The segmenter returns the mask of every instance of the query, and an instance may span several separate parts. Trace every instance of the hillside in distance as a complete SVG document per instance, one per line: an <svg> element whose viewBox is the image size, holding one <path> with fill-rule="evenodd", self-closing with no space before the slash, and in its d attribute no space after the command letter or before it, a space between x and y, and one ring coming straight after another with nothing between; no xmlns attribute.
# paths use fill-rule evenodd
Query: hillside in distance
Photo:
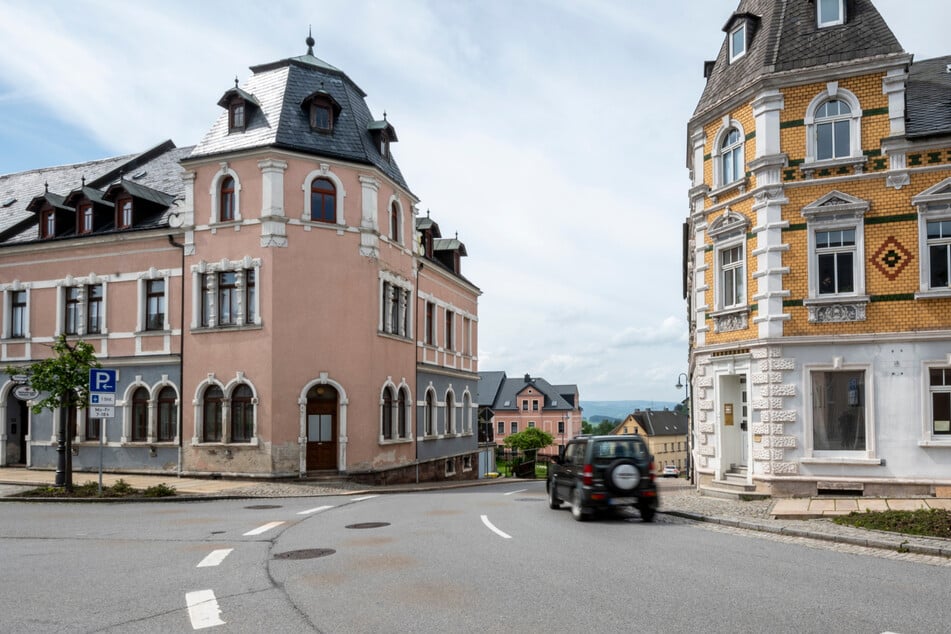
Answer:
<svg viewBox="0 0 951 634"><path fill-rule="evenodd" d="M588 401L582 400L580 404L583 410L583 419L592 422L599 422L603 420L610 419L620 422L636 410L645 410L649 408L653 410L660 411L667 409L673 410L678 404L674 402L635 400L611 401Z"/></svg>

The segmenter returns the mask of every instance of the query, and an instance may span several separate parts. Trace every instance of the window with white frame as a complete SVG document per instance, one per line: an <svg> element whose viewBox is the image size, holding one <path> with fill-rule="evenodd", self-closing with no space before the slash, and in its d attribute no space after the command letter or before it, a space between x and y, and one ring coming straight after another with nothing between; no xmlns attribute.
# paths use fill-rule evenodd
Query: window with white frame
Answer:
<svg viewBox="0 0 951 634"><path fill-rule="evenodd" d="M257 401L252 386L245 382L238 382L229 388L227 394L220 385L214 384L207 385L203 390L196 411L196 429L198 441L202 443L250 444L256 443L256 411Z"/></svg>
<svg viewBox="0 0 951 634"><path fill-rule="evenodd" d="M65 286L62 290L62 332L69 335L101 334L103 330L103 305L104 293L102 284L89 284L76 286Z"/></svg>
<svg viewBox="0 0 951 634"><path fill-rule="evenodd" d="M394 394L392 386L384 386L381 405L381 438L384 440L391 440L394 436L393 432L394 428L393 420L394 416Z"/></svg>
<svg viewBox="0 0 951 634"><path fill-rule="evenodd" d="M259 324L258 287L258 269L260 261L247 258L236 262L208 264L202 263L192 268L196 288L199 294L195 307L196 313L193 317L193 328L225 328Z"/></svg>
<svg viewBox="0 0 951 634"><path fill-rule="evenodd" d="M928 369L931 433L943 440L951 440L951 367L932 367Z"/></svg>
<svg viewBox="0 0 951 634"><path fill-rule="evenodd" d="M718 303L718 308L725 309L745 305L745 282L746 274L745 267L744 248L742 244L718 249L718 280L719 284Z"/></svg>
<svg viewBox="0 0 951 634"><path fill-rule="evenodd" d="M812 162L841 161L860 163L865 161L861 146L861 121L862 109L858 98L851 92L838 86L838 82L829 82L824 90L817 95L808 106L804 120L806 128L806 157L801 169L809 169Z"/></svg>
<svg viewBox="0 0 951 634"><path fill-rule="evenodd" d="M157 442L172 442L177 438L178 416L178 399L175 390L169 386L165 386L159 391L157 402L157 425L156 438Z"/></svg>
<svg viewBox="0 0 951 634"><path fill-rule="evenodd" d="M513 421L512 423L511 421L511 433L513 434L518 433L518 423L517 421Z"/></svg>
<svg viewBox="0 0 951 634"><path fill-rule="evenodd" d="M928 289L949 289L949 271L951 271L951 219L945 220L926 220L927 249Z"/></svg>
<svg viewBox="0 0 951 634"><path fill-rule="evenodd" d="M729 32L729 45L730 63L745 55L747 45L746 22L741 22Z"/></svg>
<svg viewBox="0 0 951 634"><path fill-rule="evenodd" d="M815 230L815 262L818 278L818 292L819 296L834 294L851 294L855 292L855 259L856 253L855 228L848 229L822 230Z"/></svg>
<svg viewBox="0 0 951 634"><path fill-rule="evenodd" d="M454 395L451 391L447 391L445 399L445 421L446 419L445 433L448 435L456 433L456 423Z"/></svg>
<svg viewBox="0 0 951 634"><path fill-rule="evenodd" d="M867 451L867 439L871 437L867 422L866 407L867 400L865 380L866 372L861 369L844 369L842 370L814 370L809 373L811 404L811 433L812 449L816 452L840 452Z"/></svg>
<svg viewBox="0 0 951 634"><path fill-rule="evenodd" d="M471 397L468 391L466 391L463 396L462 410L461 431L468 433L472 433L472 416Z"/></svg>
<svg viewBox="0 0 951 634"><path fill-rule="evenodd" d="M809 298L816 300L849 297L865 300L864 247L864 215L870 206L868 202L837 191L833 191L803 208L802 215L807 219L809 260Z"/></svg>
<svg viewBox="0 0 951 634"><path fill-rule="evenodd" d="M499 421L497 425L497 432L500 436L505 434L505 422L503 421Z"/></svg>
<svg viewBox="0 0 951 634"><path fill-rule="evenodd" d="M912 198L912 203L918 207L918 238L921 296L938 296L945 297L951 294L951 178L947 178Z"/></svg>
<svg viewBox="0 0 951 634"><path fill-rule="evenodd" d="M426 393L424 409L424 436L432 436L436 435L435 427L436 413L436 404L434 391L430 390Z"/></svg>
<svg viewBox="0 0 951 634"><path fill-rule="evenodd" d="M237 173L229 167L227 163L222 163L221 168L214 178L209 192L212 204L209 222L213 224L218 223L241 221L241 184Z"/></svg>
<svg viewBox="0 0 951 634"><path fill-rule="evenodd" d="M816 5L818 26L821 28L831 26L843 24L845 21L845 4L844 0L817 0Z"/></svg>
<svg viewBox="0 0 951 634"><path fill-rule="evenodd" d="M28 330L28 291L24 289L15 289L7 292L8 300L7 311L6 330L5 334L11 338L23 338L27 336Z"/></svg>
<svg viewBox="0 0 951 634"><path fill-rule="evenodd" d="M384 278L381 284L381 312L380 331L402 337L409 337L411 330L409 323L409 310L411 294L411 288L408 282L394 278Z"/></svg>
<svg viewBox="0 0 951 634"><path fill-rule="evenodd" d="M166 285L164 279L150 279L145 281L144 286L144 314L145 318L144 325L144 330L165 330Z"/></svg>
<svg viewBox="0 0 951 634"><path fill-rule="evenodd" d="M736 127L732 127L723 135L719 150L720 181L719 185L724 186L743 179L745 175L744 150L744 139L741 132Z"/></svg>

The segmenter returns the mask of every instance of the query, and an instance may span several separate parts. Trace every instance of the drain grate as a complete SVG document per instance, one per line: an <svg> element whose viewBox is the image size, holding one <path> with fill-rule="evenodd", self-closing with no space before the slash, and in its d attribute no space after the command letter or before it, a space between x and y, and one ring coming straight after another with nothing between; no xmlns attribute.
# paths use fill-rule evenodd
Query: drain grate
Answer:
<svg viewBox="0 0 951 634"><path fill-rule="evenodd" d="M286 560L298 560L319 558L335 554L336 550L325 548L316 548L312 549L304 549L274 554L273 559Z"/></svg>
<svg viewBox="0 0 951 634"><path fill-rule="evenodd" d="M267 505L263 504L261 505L253 505L244 507L245 509L254 510L263 510L283 508L281 505Z"/></svg>
<svg viewBox="0 0 951 634"><path fill-rule="evenodd" d="M391 525L387 522L365 522L355 524L347 525L346 528L351 529L366 529L383 527Z"/></svg>

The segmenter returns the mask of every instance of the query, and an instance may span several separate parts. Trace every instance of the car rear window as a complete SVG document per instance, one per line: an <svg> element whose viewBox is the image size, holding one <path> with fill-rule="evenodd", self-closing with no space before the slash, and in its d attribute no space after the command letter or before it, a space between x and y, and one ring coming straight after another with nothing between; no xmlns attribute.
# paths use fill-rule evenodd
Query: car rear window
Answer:
<svg viewBox="0 0 951 634"><path fill-rule="evenodd" d="M640 460L646 458L648 452L644 443L635 439L622 439L597 442L592 453L595 460L612 460L624 458L632 458Z"/></svg>

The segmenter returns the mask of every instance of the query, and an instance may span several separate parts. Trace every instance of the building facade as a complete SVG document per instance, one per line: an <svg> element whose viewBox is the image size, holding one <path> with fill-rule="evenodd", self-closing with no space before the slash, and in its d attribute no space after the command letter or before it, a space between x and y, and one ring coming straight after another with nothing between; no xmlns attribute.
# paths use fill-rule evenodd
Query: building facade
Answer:
<svg viewBox="0 0 951 634"><path fill-rule="evenodd" d="M700 486L718 486L737 477L748 487L779 495L810 495L831 490L868 494L932 494L935 486L951 483L951 287L948 276L951 247L951 58L917 61L902 48L870 0L742 0L723 28L726 35L717 59L705 64L706 86L688 126L688 167L692 178L685 261L690 337L694 459Z"/></svg>
<svg viewBox="0 0 951 634"><path fill-rule="evenodd" d="M551 434L556 445L564 445L568 440L581 433L582 413L577 384L553 385L544 379L527 374L518 379L508 378L504 371L480 372L479 405L486 412L482 417L490 427L496 445L503 445L506 437L530 428L536 428ZM541 452L555 453L550 449Z"/></svg>
<svg viewBox="0 0 951 634"><path fill-rule="evenodd" d="M310 37L307 54L254 67L246 84L226 89L218 102L222 113L196 147L176 148L169 142L141 155L0 177L0 190L15 201L3 209L0 241L0 283L4 304L2 358L6 365L29 365L60 332L93 343L102 365L120 370L115 416L104 427L107 469L278 477L321 472L380 482L473 477L477 448L476 418L478 289L460 273L464 244L417 231L417 201L394 160L395 127L370 115L363 91L343 72L314 56ZM54 465L54 418L47 412L32 416L13 395L14 382L3 376L1 456L5 463L44 468ZM74 469L83 470L99 459L97 425L81 410L73 413ZM438 321L439 341L426 340L431 318Z"/></svg>
<svg viewBox="0 0 951 634"><path fill-rule="evenodd" d="M655 411L647 409L643 411L637 410L628 415L611 433L616 435L623 434L638 434L644 437L654 460L655 468L659 474L665 465L675 465L684 475L687 470L687 416L679 412L668 410Z"/></svg>

